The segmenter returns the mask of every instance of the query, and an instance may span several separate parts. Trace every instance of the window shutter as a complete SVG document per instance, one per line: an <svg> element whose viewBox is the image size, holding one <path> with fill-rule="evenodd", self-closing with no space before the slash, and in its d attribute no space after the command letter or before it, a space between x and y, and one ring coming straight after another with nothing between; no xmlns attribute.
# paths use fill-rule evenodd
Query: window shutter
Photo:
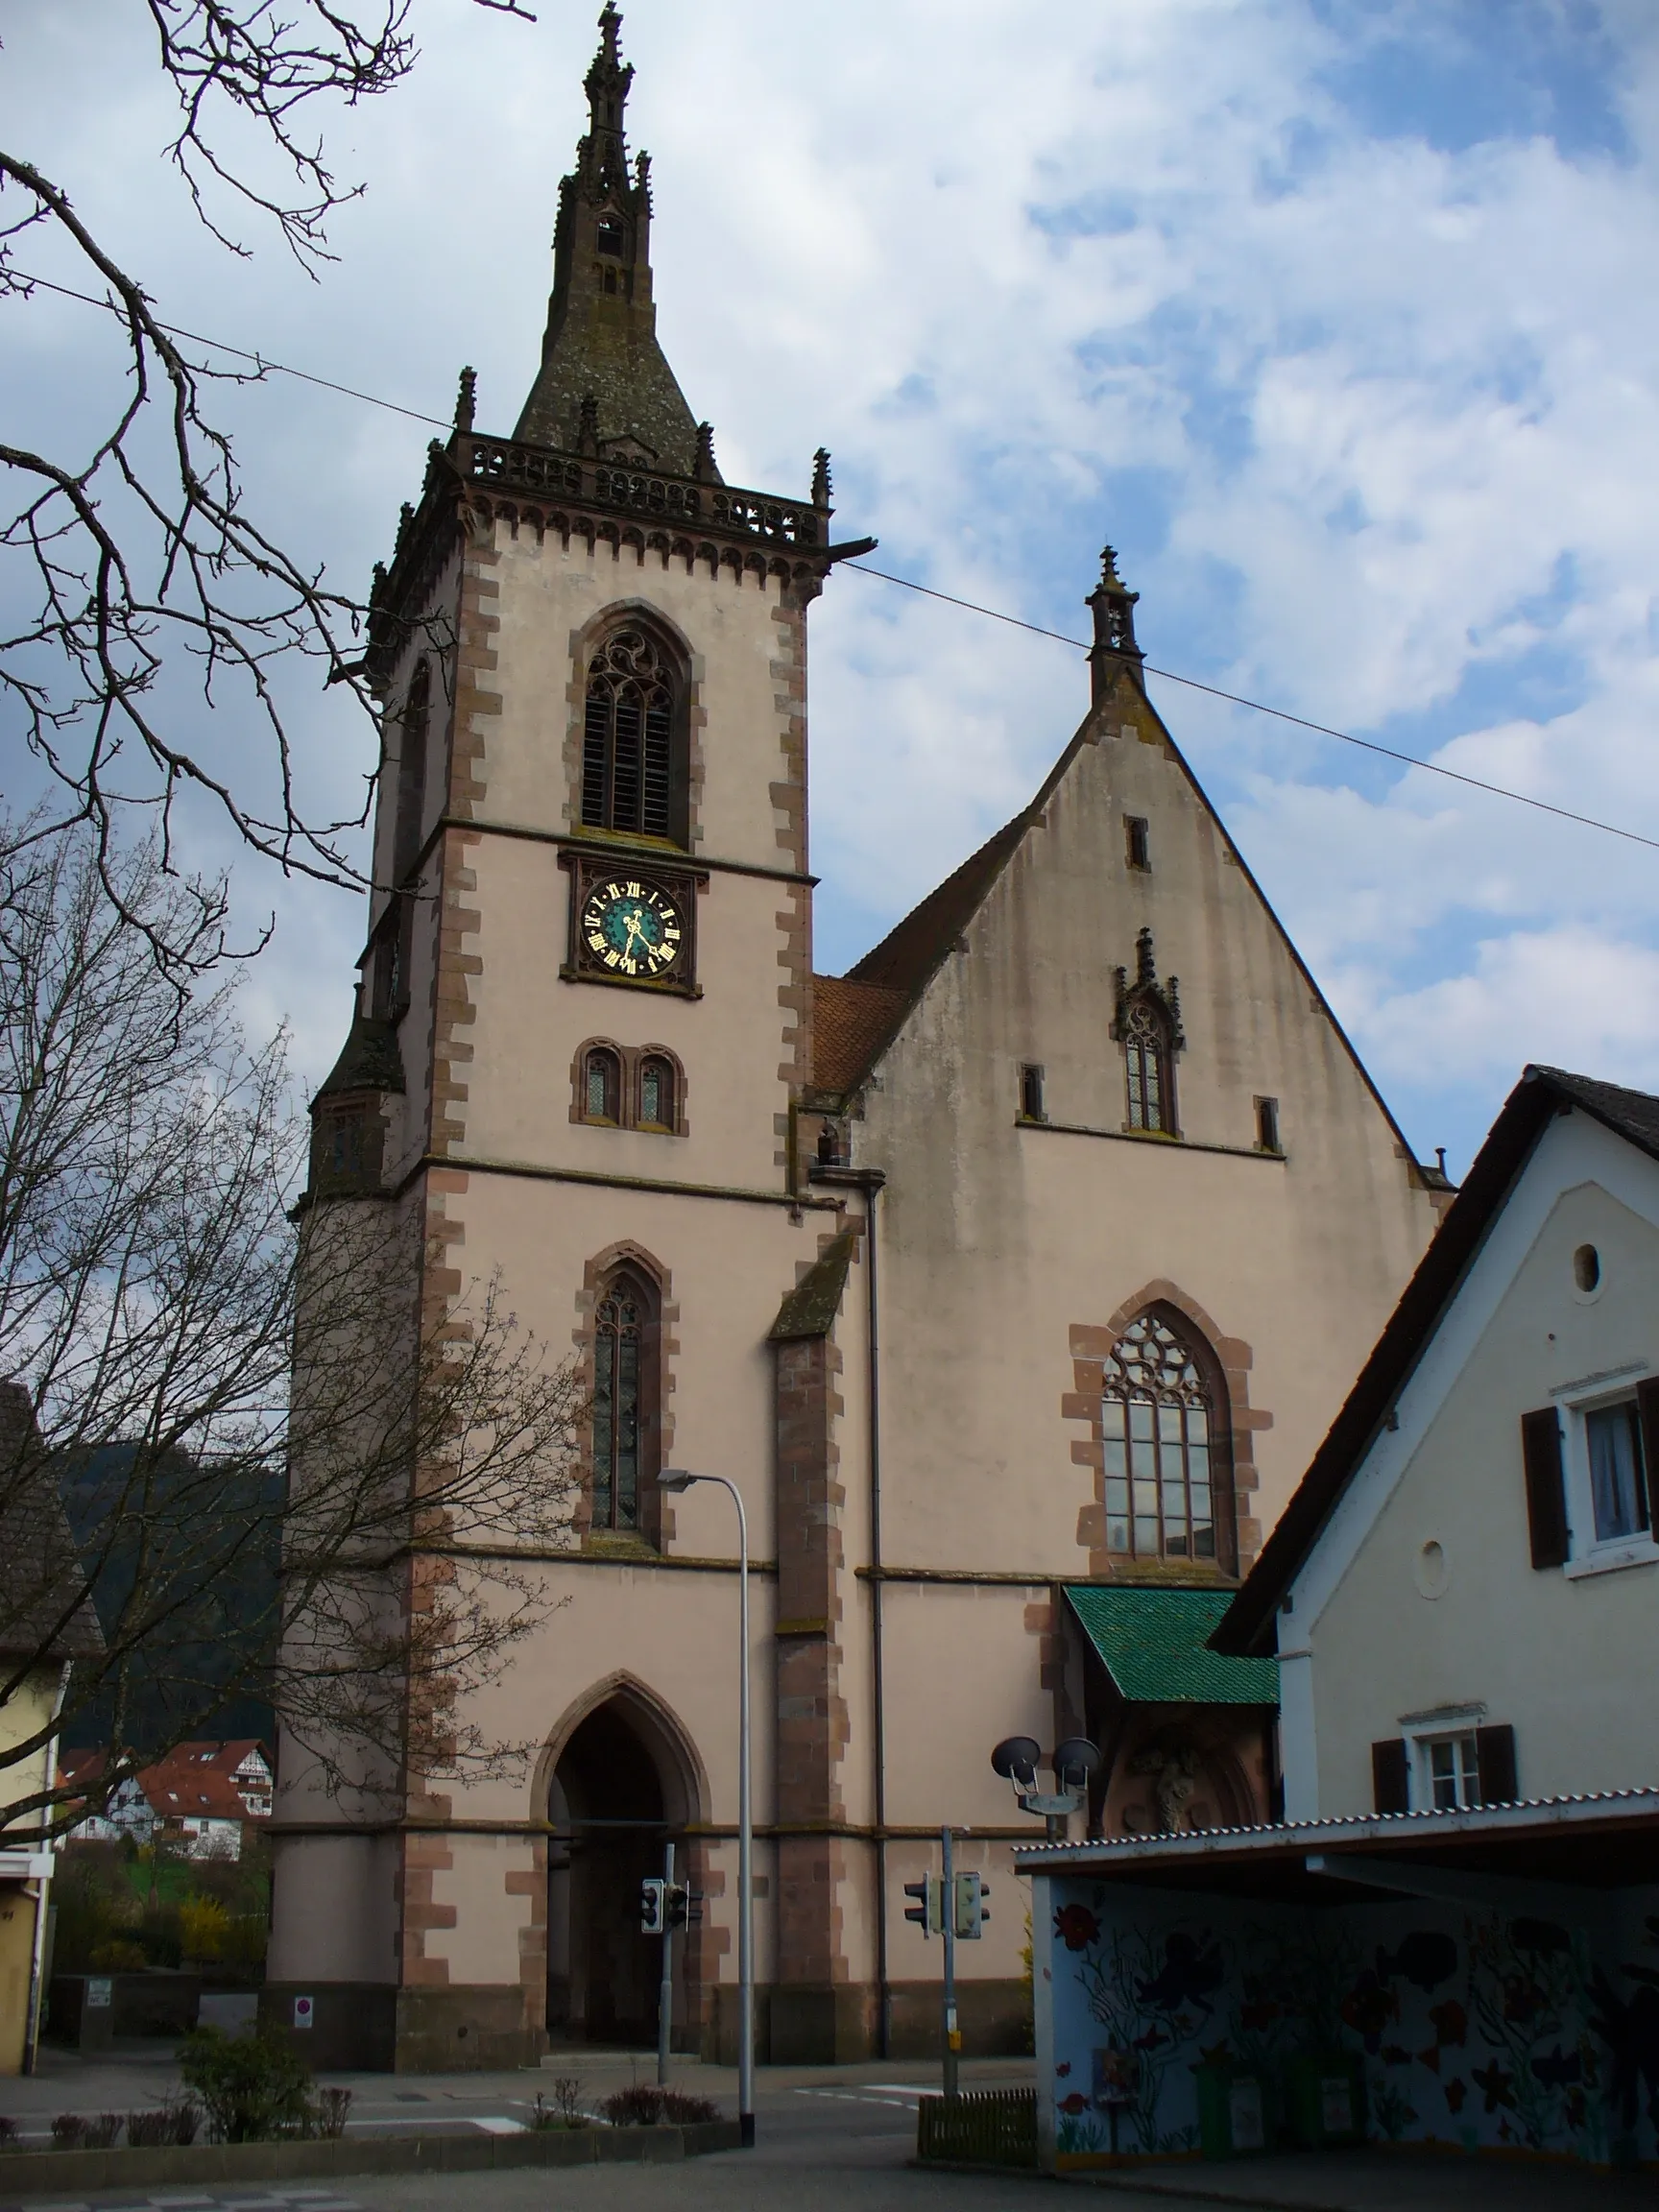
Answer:
<svg viewBox="0 0 1659 2212"><path fill-rule="evenodd" d="M1547 1407L1522 1416L1523 1448L1532 1567L1541 1570L1564 1565L1569 1554L1564 1481L1558 1415L1554 1407Z"/></svg>
<svg viewBox="0 0 1659 2212"><path fill-rule="evenodd" d="M1637 1401L1640 1426L1643 1441L1647 1502L1650 1525L1659 1531L1659 1380L1649 1378L1637 1385Z"/></svg>
<svg viewBox="0 0 1659 2212"><path fill-rule="evenodd" d="M1375 1810L1379 1815L1408 1812L1409 1808L1407 1747L1404 1738L1373 1742L1372 1758Z"/></svg>
<svg viewBox="0 0 1659 2212"><path fill-rule="evenodd" d="M1476 1732L1477 1764L1482 1804L1512 1803L1519 1797L1514 1728L1507 1724L1479 1727Z"/></svg>

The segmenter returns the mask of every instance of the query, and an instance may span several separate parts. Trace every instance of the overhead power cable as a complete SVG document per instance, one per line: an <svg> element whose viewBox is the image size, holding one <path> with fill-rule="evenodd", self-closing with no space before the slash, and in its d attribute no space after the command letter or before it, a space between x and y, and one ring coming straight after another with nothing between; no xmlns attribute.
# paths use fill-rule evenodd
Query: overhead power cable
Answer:
<svg viewBox="0 0 1659 2212"><path fill-rule="evenodd" d="M1659 839L1577 812L1382 744L1310 720L1292 712L1146 662L1144 672L1458 783L1659 852ZM876 568L854 560L841 565L909 590L1088 652L1088 642Z"/></svg>
<svg viewBox="0 0 1659 2212"><path fill-rule="evenodd" d="M1659 839L1468 774L1145 661L1146 673L1409 767L1657 852ZM257 352L169 325L158 324L168 334L253 363L259 372L281 374L442 429L450 429L453 423L282 363ZM932 599L1087 653L1090 642L853 560L842 565ZM122 311L114 301L18 272L13 279L119 315Z"/></svg>

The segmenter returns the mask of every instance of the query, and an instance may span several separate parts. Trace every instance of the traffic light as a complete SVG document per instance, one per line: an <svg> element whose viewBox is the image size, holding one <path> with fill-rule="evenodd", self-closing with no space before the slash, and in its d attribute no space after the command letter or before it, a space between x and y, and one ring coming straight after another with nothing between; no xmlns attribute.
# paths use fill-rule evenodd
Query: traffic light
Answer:
<svg viewBox="0 0 1659 2212"><path fill-rule="evenodd" d="M940 1877L930 1875L903 1885L904 1894L916 1901L905 1909L905 1920L920 1925L926 1936L943 1933L943 1884Z"/></svg>
<svg viewBox="0 0 1659 2212"><path fill-rule="evenodd" d="M670 1887L661 1876L642 1879L640 1889L640 1931L647 1936L661 1936L668 1926L667 1911L667 1893Z"/></svg>
<svg viewBox="0 0 1659 2212"><path fill-rule="evenodd" d="M685 1928L689 1919L690 1898L688 1889L685 1885L676 1884L665 1887L664 1897L665 1919L664 1932L671 1932Z"/></svg>
<svg viewBox="0 0 1659 2212"><path fill-rule="evenodd" d="M991 1916L987 1902L988 1885L977 1871L969 1871L953 1874L952 1925L956 1939L977 1940L981 1936L983 1923Z"/></svg>

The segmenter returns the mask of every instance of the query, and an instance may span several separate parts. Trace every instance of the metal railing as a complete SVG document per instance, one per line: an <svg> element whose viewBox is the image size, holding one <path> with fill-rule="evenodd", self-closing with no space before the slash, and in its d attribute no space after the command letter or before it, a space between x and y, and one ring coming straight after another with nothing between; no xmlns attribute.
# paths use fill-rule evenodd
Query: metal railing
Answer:
<svg viewBox="0 0 1659 2212"><path fill-rule="evenodd" d="M1026 2088L923 2097L918 2107L917 2157L922 2160L1011 2167L1035 2167L1037 2160L1036 2091Z"/></svg>

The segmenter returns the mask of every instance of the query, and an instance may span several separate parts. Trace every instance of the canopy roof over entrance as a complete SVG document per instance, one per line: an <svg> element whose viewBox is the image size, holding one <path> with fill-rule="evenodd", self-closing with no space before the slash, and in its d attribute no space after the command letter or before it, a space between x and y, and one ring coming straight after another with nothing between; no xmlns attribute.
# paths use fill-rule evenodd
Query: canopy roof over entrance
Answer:
<svg viewBox="0 0 1659 2212"><path fill-rule="evenodd" d="M1208 1642L1232 1601L1231 1590L1090 1584L1066 1587L1067 1601L1121 1696L1134 1703L1194 1703L1277 1706L1279 1694L1277 1659L1226 1657L1209 1648Z"/></svg>

